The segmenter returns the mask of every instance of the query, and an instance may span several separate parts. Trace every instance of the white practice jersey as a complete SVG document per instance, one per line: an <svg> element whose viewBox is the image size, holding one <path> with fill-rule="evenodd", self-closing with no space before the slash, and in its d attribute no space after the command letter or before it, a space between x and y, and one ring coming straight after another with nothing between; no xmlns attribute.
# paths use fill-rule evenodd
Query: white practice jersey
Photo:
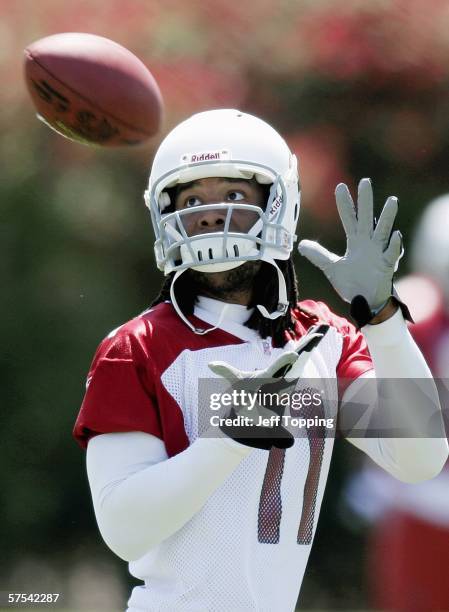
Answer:
<svg viewBox="0 0 449 612"><path fill-rule="evenodd" d="M182 611L197 612L290 612L294 610L315 533L333 448L334 430L323 428L296 430L294 445L290 449L253 450L208 500L201 510L178 531L129 565L131 574L144 582L135 588L128 603L130 612ZM331 313L324 304L309 301L300 303L294 312L297 336L288 338L285 347L277 348L235 320L202 336L193 334L180 320L169 303L161 304L121 327L100 344L89 374L90 382L75 429L76 436L84 446L92 435L117 431L143 431L159 437L164 441L169 457L181 452L203 434L198 402L200 380L214 377L208 367L208 362L220 360L246 371L265 368L284 351L294 349L296 341L315 323L326 323L331 327L322 341L312 353L304 374L306 378L320 378L320 396L336 399L342 392L338 382L353 380L373 367L363 337L348 321ZM217 318L212 311L215 300L202 299L191 320L195 325L214 324ZM322 417L335 418L338 403L322 404ZM307 417L307 409L296 409L292 416Z"/></svg>

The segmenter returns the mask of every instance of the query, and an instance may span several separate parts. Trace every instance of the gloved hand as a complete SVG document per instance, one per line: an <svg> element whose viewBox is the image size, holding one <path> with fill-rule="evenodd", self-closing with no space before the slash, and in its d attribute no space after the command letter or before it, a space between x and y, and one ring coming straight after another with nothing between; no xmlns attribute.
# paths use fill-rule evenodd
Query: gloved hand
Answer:
<svg viewBox="0 0 449 612"><path fill-rule="evenodd" d="M255 393L261 392L261 397L265 393L276 394L285 393L301 375L312 351L325 335L329 326L324 325L311 328L307 334L300 339L295 351L290 351L283 353L269 366L265 370L242 371L224 362L216 361L208 363L209 368L212 372L228 381L234 389ZM239 416L247 416L253 420L253 424L235 425L221 425L220 429L227 435L237 441L248 446L265 450L269 450L273 447L285 449L291 447L294 443L293 435L281 424L284 410L284 405L271 405L267 407L256 402L253 408L249 409L244 406L238 408L233 406L226 417L233 419ZM269 425L256 425L260 417L270 419Z"/></svg>
<svg viewBox="0 0 449 612"><path fill-rule="evenodd" d="M356 209L347 186L341 182L337 187L335 192L338 211L346 233L347 241L346 253L342 257L330 252L318 243L310 240L302 240L298 246L299 252L306 257L315 265L322 270L340 296L347 302L352 303L356 296L362 296L366 301L373 316L381 310L393 294L393 276L403 252L402 239L399 230L391 233L398 208L397 198L393 196L388 198L376 226L373 219L373 198L371 180L367 178L360 180L358 188L358 204Z"/></svg>
<svg viewBox="0 0 449 612"><path fill-rule="evenodd" d="M282 406L271 406L267 408L256 402L253 408L244 406L232 407L227 417L233 419L241 417L242 422L246 416L246 424L238 425L221 425L220 429L228 436L241 443L251 447L268 450L274 446L278 448L290 448L294 442L292 434L281 425ZM285 388L285 383L282 379L282 375L297 361L299 355L295 352L285 352L278 357L269 367L263 370L249 371L242 371L224 362L216 361L208 364L210 370L230 383L233 390L242 391L249 393L257 393L263 385L267 383L267 379L278 378ZM260 417L265 418L270 418L270 426L257 425ZM270 392L274 393L280 390L275 391L270 388Z"/></svg>

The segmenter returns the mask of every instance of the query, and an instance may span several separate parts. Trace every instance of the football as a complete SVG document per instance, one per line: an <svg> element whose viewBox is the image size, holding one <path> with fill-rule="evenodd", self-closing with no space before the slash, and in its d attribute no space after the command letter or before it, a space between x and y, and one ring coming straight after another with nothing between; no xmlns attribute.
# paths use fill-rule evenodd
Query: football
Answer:
<svg viewBox="0 0 449 612"><path fill-rule="evenodd" d="M29 45L25 50L24 70L26 84L37 111L38 118L62 135L85 144L109 147L139 144L157 133L161 125L163 105L161 93L155 79L144 63L127 49L107 38L87 33L62 33L43 38Z"/></svg>

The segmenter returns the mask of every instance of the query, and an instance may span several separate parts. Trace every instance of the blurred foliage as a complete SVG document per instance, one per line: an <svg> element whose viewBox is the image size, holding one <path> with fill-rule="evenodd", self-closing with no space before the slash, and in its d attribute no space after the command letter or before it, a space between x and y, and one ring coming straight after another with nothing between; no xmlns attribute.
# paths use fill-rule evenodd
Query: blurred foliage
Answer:
<svg viewBox="0 0 449 612"><path fill-rule="evenodd" d="M194 112L215 107L238 107L273 122L299 156L303 191L300 236L322 240L329 248L344 249L333 198L334 185L345 180L354 189L361 176L372 177L378 208L390 193L400 196L399 226L407 239L425 203L448 188L447 161L449 153L449 4L443 0L349 0L343 4L335 0L254 0L244 3L215 0L184 2L180 0L39 0L0 0L0 55L1 97L0 266L4 289L1 304L2 447L0 503L1 589L7 588L13 568L33 554L58 564L63 553L71 563L78 553L111 559L97 532L83 466L84 456L69 437L83 394L84 378L96 345L108 331L145 308L158 291L162 278L154 267L152 232L142 196L158 137L138 148L109 151L84 147L57 136L35 120L21 75L22 49L32 41L55 32L86 31L109 37L131 49L146 62L161 86L167 108L162 137L176 122ZM304 606L341 609L363 603L363 594L353 582L361 579L359 536L335 530L335 508L344 469L353 457L338 447L312 562L304 588ZM323 279L307 262L296 260L302 296L327 300L342 313L347 312ZM339 567L340 577L331 578L334 566ZM406 257L400 267L406 272Z"/></svg>

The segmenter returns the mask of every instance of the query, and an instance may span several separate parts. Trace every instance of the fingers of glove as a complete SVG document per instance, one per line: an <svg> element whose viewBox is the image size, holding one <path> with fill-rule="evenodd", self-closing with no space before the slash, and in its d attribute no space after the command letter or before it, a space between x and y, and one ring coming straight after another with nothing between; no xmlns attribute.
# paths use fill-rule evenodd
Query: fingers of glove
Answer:
<svg viewBox="0 0 449 612"><path fill-rule="evenodd" d="M340 218L346 234L348 236L356 233L357 227L357 219L355 207L349 190L346 184L342 183L337 185L335 192L336 203Z"/></svg>
<svg viewBox="0 0 449 612"><path fill-rule="evenodd" d="M310 352L302 352L295 363L285 376L285 380L288 382L298 379L302 377L305 369L305 367L310 358L311 354Z"/></svg>
<svg viewBox="0 0 449 612"><path fill-rule="evenodd" d="M329 326L320 325L316 325L309 329L307 334L301 338L296 346L296 351L299 355L303 351L307 350L308 351L312 348L317 345L318 341L323 338Z"/></svg>
<svg viewBox="0 0 449 612"><path fill-rule="evenodd" d="M394 266L403 254L403 244L401 232L397 230L392 234L388 248L384 251L384 257L390 265Z"/></svg>
<svg viewBox="0 0 449 612"><path fill-rule="evenodd" d="M226 379L231 383L242 379L243 375L241 371L234 367L224 362L217 361L213 361L208 364L209 369L215 374Z"/></svg>
<svg viewBox="0 0 449 612"><path fill-rule="evenodd" d="M329 251L318 243L314 241L306 240L302 240L298 246L299 253L304 256L313 264L323 271L331 264L340 259L340 257Z"/></svg>
<svg viewBox="0 0 449 612"><path fill-rule="evenodd" d="M266 407L260 404L261 403L256 403L254 407L247 410L243 412L253 417L257 422L260 417L264 419L272 419L274 414L279 416L284 413L284 408L276 410L276 406L272 406ZM238 413L241 414L241 412Z"/></svg>
<svg viewBox="0 0 449 612"><path fill-rule="evenodd" d="M357 217L358 221L357 230L359 234L371 237L373 234L373 194L371 182L369 178L364 178L359 182L358 189L358 194Z"/></svg>
<svg viewBox="0 0 449 612"><path fill-rule="evenodd" d="M284 353L278 358L274 361L272 365L267 368L264 374L264 378L275 378L282 377L286 372L290 370L292 365L295 363L298 358L298 355L296 351L289 351Z"/></svg>
<svg viewBox="0 0 449 612"><path fill-rule="evenodd" d="M387 247L393 226L398 210L398 199L392 195L387 200L380 216L373 235L373 240L382 245L384 251Z"/></svg>

